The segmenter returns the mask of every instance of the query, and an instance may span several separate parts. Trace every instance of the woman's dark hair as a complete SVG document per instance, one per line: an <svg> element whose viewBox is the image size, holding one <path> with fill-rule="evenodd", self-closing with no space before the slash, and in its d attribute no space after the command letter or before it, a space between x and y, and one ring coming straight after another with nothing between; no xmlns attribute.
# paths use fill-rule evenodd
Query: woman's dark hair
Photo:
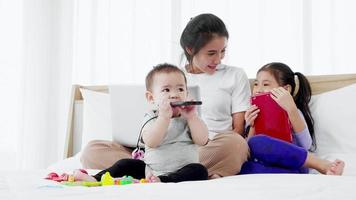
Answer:
<svg viewBox="0 0 356 200"><path fill-rule="evenodd" d="M224 23L221 19L216 16L212 14L201 14L193 18L192 18L186 26L181 35L180 44L184 51L185 56L189 63L191 63L194 55L196 55L202 47L203 47L215 37L217 36L229 38L229 34ZM187 48L191 49L191 54L188 53Z"/></svg>
<svg viewBox="0 0 356 200"><path fill-rule="evenodd" d="M310 84L306 77L302 73L298 72L293 72L289 66L283 63L276 62L272 62L263 66L257 73L262 71L266 71L273 75L277 82L280 86L291 85L291 94L293 95L296 89L295 74L298 78L299 86L297 93L294 97L294 100L298 109L302 112L306 121L312 140L312 151L316 151L316 146L314 130L314 121L309 108L309 104L311 97L312 93Z"/></svg>

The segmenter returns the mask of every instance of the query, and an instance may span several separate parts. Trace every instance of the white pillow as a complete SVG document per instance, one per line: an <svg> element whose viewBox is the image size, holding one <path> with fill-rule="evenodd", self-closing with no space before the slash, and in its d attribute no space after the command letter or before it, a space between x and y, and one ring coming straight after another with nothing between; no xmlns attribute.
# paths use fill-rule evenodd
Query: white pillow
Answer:
<svg viewBox="0 0 356 200"><path fill-rule="evenodd" d="M110 97L109 93L97 92L85 89L80 89L83 97L83 122L82 139L81 148L83 149L86 145L86 144L92 140L112 140L112 126L111 122L110 101Z"/></svg>
<svg viewBox="0 0 356 200"><path fill-rule="evenodd" d="M47 170L54 172L58 172L65 171L72 172L73 170L82 168L82 163L81 165L80 158L81 154L80 152L75 155L75 156L64 159L57 162L47 167Z"/></svg>
<svg viewBox="0 0 356 200"><path fill-rule="evenodd" d="M352 160L350 155L356 155L356 129L355 125L356 119L356 84L354 84L343 88L313 96L310 105L312 115L315 121L315 133L317 145L317 149L316 153L318 156L332 160L338 157L345 159L347 171L344 172L353 172L356 176L356 163Z"/></svg>

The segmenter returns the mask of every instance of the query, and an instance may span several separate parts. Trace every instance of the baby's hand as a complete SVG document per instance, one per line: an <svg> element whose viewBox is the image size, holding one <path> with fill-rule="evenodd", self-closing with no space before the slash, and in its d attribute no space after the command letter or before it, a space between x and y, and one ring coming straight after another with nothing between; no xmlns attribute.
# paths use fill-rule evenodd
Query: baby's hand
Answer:
<svg viewBox="0 0 356 200"><path fill-rule="evenodd" d="M197 115L196 108L196 106L195 105L191 105L189 106L178 106L177 108L180 112L183 118L187 119L187 120ZM193 100L194 99L190 100L193 101Z"/></svg>
<svg viewBox="0 0 356 200"><path fill-rule="evenodd" d="M168 119L172 118L173 114L173 111L169 100L167 96L166 98L164 98L159 102L158 107L158 116L161 117L166 118L170 118Z"/></svg>
<svg viewBox="0 0 356 200"><path fill-rule="evenodd" d="M245 113L245 118L246 124L252 126L250 127L254 127L254 121L258 115L259 111L260 112L259 108L255 105L252 105Z"/></svg>

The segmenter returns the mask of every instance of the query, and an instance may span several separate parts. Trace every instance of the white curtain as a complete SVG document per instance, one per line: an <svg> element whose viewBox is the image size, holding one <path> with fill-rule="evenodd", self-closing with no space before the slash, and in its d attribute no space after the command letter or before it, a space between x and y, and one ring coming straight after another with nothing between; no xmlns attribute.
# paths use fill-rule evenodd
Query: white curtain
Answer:
<svg viewBox="0 0 356 200"><path fill-rule="evenodd" d="M22 30L21 25L21 17L20 2L19 0L7 1L0 0L0 25L1 29L0 34L0 89L1 93L0 100L0 155L1 159L0 164L0 169L15 167L16 159L16 153L17 149L15 142L17 138L17 134L19 131L19 114L21 110L20 106L21 104L20 96L21 86L20 77L22 73L20 65L21 45L21 34Z"/></svg>
<svg viewBox="0 0 356 200"><path fill-rule="evenodd" d="M0 89L3 93L0 99L0 168L42 168L62 158L67 120L71 84L144 83L144 77L152 66L162 62L169 62L180 66L182 52L179 43L180 34L189 19L197 14L211 12L223 19L230 33L227 56L224 62L236 66L243 67L250 77L254 77L257 69L267 62L280 61L289 64L294 70L309 74L356 73L356 60L352 58L356 47L356 25L354 8L356 3L351 0L228 0L49 0L0 0Z"/></svg>
<svg viewBox="0 0 356 200"><path fill-rule="evenodd" d="M73 6L71 1L25 0L0 0L0 44L0 74L1 80L0 89L3 93L0 99L0 154L1 158L0 169L26 169L43 168L63 157L65 132L70 90L72 78L73 39L72 35Z"/></svg>
<svg viewBox="0 0 356 200"><path fill-rule="evenodd" d="M101 84L110 82L121 83L143 83L145 74L149 68L158 63L163 62L173 62L172 50L171 46L179 42L172 39L172 30L174 26L171 24L172 20L172 1L162 0L147 1L127 0L114 1L112 0L76 0L75 10L74 27L75 40L74 41L74 59L75 73L74 82L89 84Z"/></svg>

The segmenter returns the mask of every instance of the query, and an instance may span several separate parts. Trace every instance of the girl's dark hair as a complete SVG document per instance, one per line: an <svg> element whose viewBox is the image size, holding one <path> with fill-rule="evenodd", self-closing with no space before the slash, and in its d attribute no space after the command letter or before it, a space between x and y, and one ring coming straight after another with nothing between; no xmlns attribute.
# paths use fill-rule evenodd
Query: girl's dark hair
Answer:
<svg viewBox="0 0 356 200"><path fill-rule="evenodd" d="M185 56L189 63L191 63L194 55L196 55L202 47L203 47L216 36L220 36L224 37L229 38L229 34L223 21L215 15L207 13L208 14L201 14L191 19L182 32L180 40L180 44L184 51ZM191 54L189 54L186 48L191 49Z"/></svg>
<svg viewBox="0 0 356 200"><path fill-rule="evenodd" d="M145 80L146 90L148 91L152 91L152 86L154 82L154 77L156 74L163 73L167 73L165 74L172 73L181 73L184 78L185 83L187 86L187 80L184 72L176 66L168 63L161 63L163 64L159 64L153 67L147 75Z"/></svg>
<svg viewBox="0 0 356 200"><path fill-rule="evenodd" d="M302 73L298 72L293 72L289 66L283 63L276 62L272 62L263 66L257 73L262 71L266 71L272 74L280 86L291 85L291 94L293 95L296 89L295 74L298 78L299 88L294 98L294 100L298 109L302 112L306 121L312 140L312 151L316 151L316 146L314 130L314 121L309 108L309 104L311 97L312 93L310 84L306 77Z"/></svg>

